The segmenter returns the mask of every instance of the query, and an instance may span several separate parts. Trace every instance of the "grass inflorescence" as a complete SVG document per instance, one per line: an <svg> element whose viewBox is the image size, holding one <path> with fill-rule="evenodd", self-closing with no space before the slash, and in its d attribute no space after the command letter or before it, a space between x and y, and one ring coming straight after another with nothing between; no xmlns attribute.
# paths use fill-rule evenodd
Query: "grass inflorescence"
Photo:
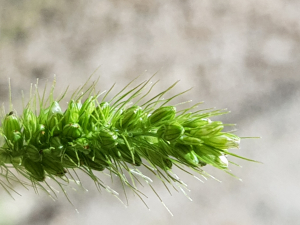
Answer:
<svg viewBox="0 0 300 225"><path fill-rule="evenodd" d="M41 94L37 87L31 91L30 101L25 105L21 116L12 110L8 113L3 113L1 130L2 142L0 149L0 184L9 194L12 190L12 182L19 182L25 187L31 186L37 191L41 189L55 197L55 192L45 179L50 178L60 186L65 194L64 186L72 180L81 180L75 171L81 170L91 178L99 189L103 188L116 195L114 191L101 181L98 171L109 171L110 176L117 176L124 187L129 187L140 196L141 192L137 189L136 182L141 183L140 179L144 180L154 190L151 185L152 180L140 171L139 167L143 166L156 175L168 189L167 184L174 185L185 185L171 170L176 167L190 174L187 167L203 176L208 176L203 169L207 164L231 174L227 157L229 155L248 160L229 151L233 148L239 148L241 138L232 133L224 131L225 124L220 121L212 121L211 117L228 113L223 110L196 110L198 103L191 107L178 111L174 105L169 105L170 101L184 92L165 99L167 92L175 86L177 82L165 90L148 99L147 98L157 82L151 84L151 78L131 88L132 82L127 85L112 98L107 98L113 87L107 93L98 93L95 88L97 81L90 85L86 84L76 90L69 101L66 110L61 109L60 104L64 99L66 92L56 100L53 95L55 80L49 94L46 94L46 87ZM20 176L16 176L10 169L15 169Z"/></svg>

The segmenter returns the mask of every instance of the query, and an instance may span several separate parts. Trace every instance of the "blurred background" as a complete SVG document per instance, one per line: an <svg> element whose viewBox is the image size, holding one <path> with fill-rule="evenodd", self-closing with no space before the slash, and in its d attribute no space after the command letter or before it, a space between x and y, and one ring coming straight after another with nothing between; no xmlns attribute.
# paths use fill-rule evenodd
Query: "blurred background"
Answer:
<svg viewBox="0 0 300 225"><path fill-rule="evenodd" d="M232 112L217 118L227 123L236 123L237 135L247 137L263 137L259 139L246 139L241 142L241 149L233 152L264 163L260 164L230 158L240 164L242 168L231 165L232 172L243 180L242 182L225 173L207 167L207 171L223 182L210 179L202 183L187 174L176 171L192 191L188 194L194 201L189 201L184 195L173 190L171 197L159 180L154 178L154 188L174 215L169 214L148 186L140 189L150 198L145 199L150 209L146 208L138 197L128 190L129 207L125 208L121 203L104 190L99 194L91 180L85 177L81 179L89 191L66 189L74 205L69 204L62 192L58 194L58 201L54 202L44 194L36 195L34 191L15 186L21 196L14 194L15 201L0 189L0 225L79 224L202 224L238 225L267 224L299 224L300 216L299 190L300 186L300 146L299 142L300 126L300 2L293 0L264 0L234 1L230 0L142 1L133 0L43 1L0 0L0 102L8 106L8 78L11 78L13 104L18 113L22 111L21 90L28 97L30 85L38 78L41 89L47 80L51 83L55 73L57 81L56 93L61 93L70 84L70 93L83 83L97 68L96 77L100 75L99 90L107 90L115 81L120 87L140 75L138 81L142 81L157 73L153 80L160 79L158 89L166 88L172 83L180 79L179 84L172 90L171 95L194 86L191 91L181 97L176 101L206 101L200 108L226 108ZM112 183L110 179L100 174L109 186L121 192L121 199L125 199L118 181Z"/></svg>

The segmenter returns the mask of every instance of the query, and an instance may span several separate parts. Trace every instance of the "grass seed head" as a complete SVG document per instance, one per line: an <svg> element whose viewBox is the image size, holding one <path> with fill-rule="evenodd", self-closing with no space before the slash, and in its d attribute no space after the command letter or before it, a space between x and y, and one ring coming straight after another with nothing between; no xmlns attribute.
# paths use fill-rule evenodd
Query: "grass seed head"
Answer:
<svg viewBox="0 0 300 225"><path fill-rule="evenodd" d="M182 185L182 181L171 171L175 166L185 171L184 166L204 176L203 166L210 165L229 173L227 155L247 159L230 152L230 148L238 148L240 143L240 137L234 134L223 131L225 125L220 121L212 121L211 117L227 113L221 110L211 111L207 110L193 111L198 104L180 111L173 105L167 105L172 100L183 92L169 98L165 98L166 93L174 87L176 83L148 100L146 98L156 83L150 85L150 79L129 89L130 82L110 100L106 99L108 94L112 89L100 100L100 94L95 94L95 82L89 88L86 84L77 90L68 101L68 107L63 111L59 103L64 98L65 92L59 100L54 100L54 84L47 99L45 89L42 98L37 90L30 101L23 110L23 114L19 117L12 112L4 116L0 132L3 138L0 148L0 158L1 176L16 181L13 177L7 175L10 171L6 165L11 164L25 179L32 182L33 187L39 187L43 190L47 190L43 185L51 187L44 179L48 177L55 181L61 188L69 183L69 179L73 179L75 175L70 172L71 168L77 177L76 170L81 170L95 182L97 187L103 187L111 192L111 189L105 186L95 171L101 171L108 170L110 174L119 178L123 185L131 188L136 193L140 193L134 181L140 182L138 177L142 177L149 185L149 179L136 168L143 166L151 171L166 185L166 183ZM132 178L132 182L127 180L128 175ZM16 180L25 185L25 181ZM38 104L40 108L33 107Z"/></svg>

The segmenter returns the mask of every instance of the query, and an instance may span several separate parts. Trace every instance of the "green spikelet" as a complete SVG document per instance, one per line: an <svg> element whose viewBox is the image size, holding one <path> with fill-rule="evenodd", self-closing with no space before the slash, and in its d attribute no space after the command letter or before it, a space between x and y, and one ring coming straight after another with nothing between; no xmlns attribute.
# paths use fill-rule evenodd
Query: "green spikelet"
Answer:
<svg viewBox="0 0 300 225"><path fill-rule="evenodd" d="M182 136L184 132L184 128L177 122L172 122L172 123L164 125L159 128L157 132L158 136L162 137L164 140L169 141L174 141Z"/></svg>
<svg viewBox="0 0 300 225"><path fill-rule="evenodd" d="M47 123L46 123L49 130L51 134L52 137L52 135L54 136L59 135L62 131L62 123L63 115L60 107L58 102L54 101L51 105L49 111L47 119Z"/></svg>
<svg viewBox="0 0 300 225"><path fill-rule="evenodd" d="M149 122L152 126L161 124L167 121L171 121L175 118L176 114L176 108L173 106L164 106L166 107L161 107L155 110L149 117Z"/></svg>
<svg viewBox="0 0 300 225"><path fill-rule="evenodd" d="M103 97L95 91L96 82L90 86L86 84L72 95L65 110L61 109L60 104L66 93L58 100L54 100L53 92L54 85L47 100L44 90L42 98L37 89L21 115L17 116L13 111L2 118L0 156L1 177L5 177L7 181L13 180L19 182L24 186L38 187L42 190L46 190L51 187L44 178L50 177L62 188L77 176L76 171L82 171L93 180L98 188L102 187L111 193L111 189L101 181L101 174L96 174L96 171L108 171L112 177L118 177L124 187L128 186L137 194L141 193L135 185L135 181L145 180L149 185L151 180L137 168L143 167L151 171L166 185L184 185L172 170L177 167L186 171L185 167L203 176L207 176L203 169L207 165L213 166L230 174L227 155L249 160L231 152L230 148L239 148L241 138L234 134L224 131L227 127L220 121L212 121L211 117L227 113L221 110L210 111L206 110L194 111L198 104L186 109L179 110L173 105L166 105L173 99L184 92L166 99L166 94L176 83L148 100L146 98L156 83L151 86L150 79L132 88L129 88L130 83L110 100L106 99L110 91ZM8 165L14 167L25 180L20 180L11 175ZM51 189L49 193L55 193ZM36 108L37 102L40 107ZM146 94L142 94L144 90Z"/></svg>
<svg viewBox="0 0 300 225"><path fill-rule="evenodd" d="M22 161L22 165L23 165L30 176L33 180L40 182L45 180L45 172L41 163L42 162L35 162L31 160L28 158L24 157Z"/></svg>
<svg viewBox="0 0 300 225"><path fill-rule="evenodd" d="M42 160L42 155L38 149L33 145L30 144L24 147L25 153L28 158L29 159L34 162L41 162Z"/></svg>

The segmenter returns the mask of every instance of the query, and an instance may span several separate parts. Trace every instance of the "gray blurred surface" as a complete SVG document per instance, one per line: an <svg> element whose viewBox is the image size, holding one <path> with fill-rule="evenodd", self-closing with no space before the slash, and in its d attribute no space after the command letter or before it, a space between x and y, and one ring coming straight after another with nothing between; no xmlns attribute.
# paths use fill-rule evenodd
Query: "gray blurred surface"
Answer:
<svg viewBox="0 0 300 225"><path fill-rule="evenodd" d="M121 86L140 74L143 81L158 71L155 79L160 79L159 88L165 88L177 80L182 80L172 93L177 93L193 86L193 90L178 99L178 101L206 101L202 108L227 108L232 112L219 118L225 122L237 124L237 134L241 136L259 136L263 139L246 139L242 141L240 150L234 151L243 156L262 161L263 165L235 159L243 168L231 166L233 173L244 180L242 182L212 168L206 168L223 183L210 179L202 183L184 173L177 172L188 185L192 202L176 191L170 196L159 180L154 180L154 188L175 216L170 216L158 199L148 187L140 189L150 197L146 201L151 210L147 209L138 197L128 191L129 207L125 207L105 191L99 194L91 181L84 178L85 186L90 192L67 190L75 206L71 206L60 192L59 201L55 202L43 194L39 196L20 187L16 188L23 196L14 195L17 200L12 200L4 191L0 191L0 224L50 224L82 225L89 224L217 224L223 225L282 224L299 224L300 218L299 188L300 152L299 136L300 112L300 2L291 0L229 1L216 0L164 1L109 0L97 1L40 1L0 0L0 102L8 103L8 76L12 83L13 102L17 111L21 111L21 89L28 97L30 85L39 77L41 86L55 74L57 78L57 92L61 93L68 84L73 91L98 67L97 75L101 76L98 88L106 91L115 81ZM109 178L104 177L105 182L115 189L121 190L117 180L112 185Z"/></svg>

